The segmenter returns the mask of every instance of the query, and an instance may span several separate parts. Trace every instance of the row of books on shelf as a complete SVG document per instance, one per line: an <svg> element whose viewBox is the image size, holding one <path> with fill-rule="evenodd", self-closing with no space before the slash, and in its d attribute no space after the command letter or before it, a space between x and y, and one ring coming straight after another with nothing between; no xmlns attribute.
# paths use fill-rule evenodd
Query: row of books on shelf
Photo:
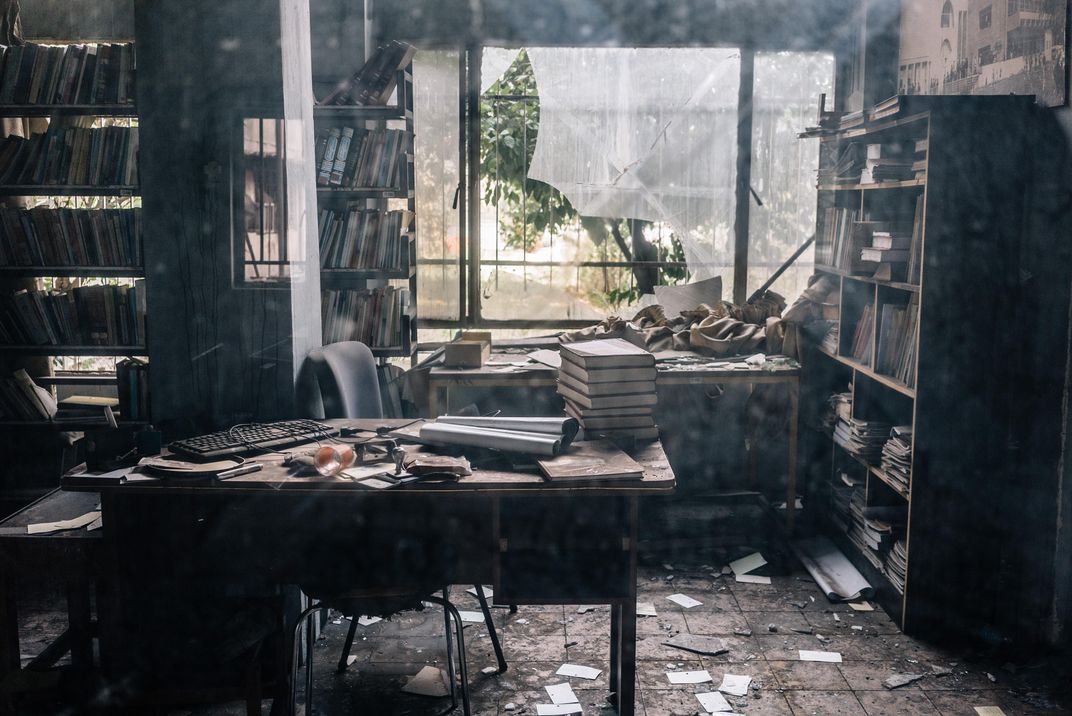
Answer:
<svg viewBox="0 0 1072 716"><path fill-rule="evenodd" d="M408 260L409 243L403 235L411 223L413 216L411 212L402 210L384 211L373 209L348 208L344 210L322 209L319 213L319 239L321 263L323 268L373 269L396 270L404 267Z"/></svg>
<svg viewBox="0 0 1072 716"><path fill-rule="evenodd" d="M911 302L905 306L886 304L882 306L882 313L879 327L878 346L875 364L875 371L890 376L910 387L914 387L915 375L918 311L918 304Z"/></svg>
<svg viewBox="0 0 1072 716"><path fill-rule="evenodd" d="M850 354L853 359L865 365L870 363L873 344L874 322L874 306L871 302L863 307L858 321L856 325L850 350Z"/></svg>
<svg viewBox="0 0 1072 716"><path fill-rule="evenodd" d="M857 457L869 465L878 464L883 448L890 434L891 425L882 421L868 420L852 417L839 417L833 433L834 442L840 446L847 452Z"/></svg>
<svg viewBox="0 0 1072 716"><path fill-rule="evenodd" d="M849 472L841 471L839 477L831 486L831 522L849 538L863 558L867 560L875 570L885 574L898 591L903 594L907 561L907 545L905 541L907 518L907 506L868 506L864 481L851 476Z"/></svg>
<svg viewBox="0 0 1072 716"><path fill-rule="evenodd" d="M377 48L361 68L349 79L341 83L320 101L320 105L382 105L386 103L395 87L397 72L405 68L412 60L416 53L416 48L404 42L392 41Z"/></svg>
<svg viewBox="0 0 1072 716"><path fill-rule="evenodd" d="M134 45L129 43L101 43L58 45L28 43L22 45L0 46L0 58L3 68L0 72L0 104L40 105L59 104L125 104L133 102L135 94L134 74L135 70L135 58Z"/></svg>
<svg viewBox="0 0 1072 716"><path fill-rule="evenodd" d="M116 366L118 397L94 395L74 395L58 400L53 393L35 382L24 369L16 370L13 375L0 381L0 419L27 422L49 421L61 426L69 423L110 425L114 420L144 421L149 419L148 363L137 358L120 361Z"/></svg>
<svg viewBox="0 0 1072 716"><path fill-rule="evenodd" d="M408 314L410 303L409 288L387 287L360 290L322 290L323 339L325 344L347 341L360 341L373 348L393 348L404 346L403 325L402 317Z"/></svg>
<svg viewBox="0 0 1072 716"><path fill-rule="evenodd" d="M109 346L139 346L145 344L145 293L142 280L137 280L133 286L101 285L83 286L67 290L20 290L5 298L0 305L0 344L46 346L64 345Z"/></svg>
<svg viewBox="0 0 1072 716"><path fill-rule="evenodd" d="M125 266L132 267L141 265L141 212L140 208L126 209L75 209L39 207L31 209L0 208L0 266Z"/></svg>
<svg viewBox="0 0 1072 716"><path fill-rule="evenodd" d="M318 167L317 183L319 187L359 188L389 188L399 185L400 160L410 150L412 143L412 133L397 129L368 129L347 126L318 130L316 144L316 163Z"/></svg>
<svg viewBox="0 0 1072 716"><path fill-rule="evenodd" d="M839 207L827 208L824 212L821 238L816 247L816 262L859 275L870 275L875 278L890 281L918 283L921 263L923 200L921 196L916 198L914 214L912 220L873 220L861 217L856 209Z"/></svg>
<svg viewBox="0 0 1072 716"><path fill-rule="evenodd" d="M858 212L854 209L844 208L828 208L824 211L822 240L817 243L815 251L815 259L818 264L831 266L835 268L849 270L853 265L853 257L854 237Z"/></svg>
<svg viewBox="0 0 1072 716"><path fill-rule="evenodd" d="M0 141L0 184L15 185L58 185L129 186L137 184L138 131L136 127L108 127L95 129L51 125L45 133L33 133L28 139L12 134Z"/></svg>
<svg viewBox="0 0 1072 716"><path fill-rule="evenodd" d="M898 140L884 142L845 142L835 147L823 160L818 170L818 182L824 186L843 186L881 184L887 182L899 182L926 179L928 139Z"/></svg>
<svg viewBox="0 0 1072 716"><path fill-rule="evenodd" d="M608 339L560 345L561 363L558 374L558 393L563 397L567 413L579 421L587 440L599 436L651 440L659 436L652 412L657 401L655 358L650 352L622 339Z"/></svg>

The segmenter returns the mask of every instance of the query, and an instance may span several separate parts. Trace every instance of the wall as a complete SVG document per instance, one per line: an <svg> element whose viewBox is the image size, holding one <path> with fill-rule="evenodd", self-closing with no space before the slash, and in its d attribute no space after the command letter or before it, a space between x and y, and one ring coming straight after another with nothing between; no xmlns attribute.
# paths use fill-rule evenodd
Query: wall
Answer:
<svg viewBox="0 0 1072 716"><path fill-rule="evenodd" d="M128 40L134 37L133 0L21 0L20 4L24 35L28 39L93 40Z"/></svg>

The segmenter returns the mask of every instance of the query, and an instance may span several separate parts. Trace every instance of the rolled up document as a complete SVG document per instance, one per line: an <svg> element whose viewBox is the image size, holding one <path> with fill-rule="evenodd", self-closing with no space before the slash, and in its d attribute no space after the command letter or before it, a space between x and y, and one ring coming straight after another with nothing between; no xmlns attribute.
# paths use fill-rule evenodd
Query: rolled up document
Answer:
<svg viewBox="0 0 1072 716"><path fill-rule="evenodd" d="M438 422L426 423L420 427L420 440L445 444L457 445L549 456L560 454L562 447L562 438L553 434L495 429L459 424Z"/></svg>
<svg viewBox="0 0 1072 716"><path fill-rule="evenodd" d="M576 436L579 430L579 425L576 419L568 416L558 417L510 417L506 416L486 417L451 416L440 416L435 422L442 424L455 424L490 429L554 435L562 439L562 449L566 448Z"/></svg>

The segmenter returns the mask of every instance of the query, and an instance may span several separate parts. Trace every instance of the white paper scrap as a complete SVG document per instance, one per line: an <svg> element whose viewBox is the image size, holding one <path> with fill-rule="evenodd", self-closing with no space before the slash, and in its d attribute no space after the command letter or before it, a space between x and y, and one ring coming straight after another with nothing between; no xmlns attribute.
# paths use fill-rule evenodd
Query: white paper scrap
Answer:
<svg viewBox="0 0 1072 716"><path fill-rule="evenodd" d="M1000 707L994 706L977 706L973 708L978 716L1005 716L1005 712Z"/></svg>
<svg viewBox="0 0 1072 716"><path fill-rule="evenodd" d="M702 602L683 594L678 593L667 597L667 599L687 609L702 605Z"/></svg>
<svg viewBox="0 0 1072 716"><path fill-rule="evenodd" d="M721 693L717 692L696 693L696 696L705 712L709 713L732 712L732 707Z"/></svg>
<svg viewBox="0 0 1072 716"><path fill-rule="evenodd" d="M739 583L758 584L770 585L772 582L769 576L746 574L735 574L735 581Z"/></svg>
<svg viewBox="0 0 1072 716"><path fill-rule="evenodd" d="M642 603L638 602L636 608L636 616L650 616L652 617L657 616L656 609L653 603L647 602Z"/></svg>
<svg viewBox="0 0 1072 716"><path fill-rule="evenodd" d="M406 693L424 696L441 697L449 695L449 689L445 680L445 673L440 669L430 666L425 666L404 685L401 690Z"/></svg>
<svg viewBox="0 0 1072 716"><path fill-rule="evenodd" d="M101 517L101 511L93 511L71 519L58 521L33 524L27 525L27 534L47 534L53 532L80 529L91 524Z"/></svg>
<svg viewBox="0 0 1072 716"><path fill-rule="evenodd" d="M718 688L719 691L736 696L743 696L747 695L749 686L751 681L751 677L746 675L736 675L726 673L723 677L722 683Z"/></svg>
<svg viewBox="0 0 1072 716"><path fill-rule="evenodd" d="M362 626L369 626L378 622L382 621L382 618L373 616L365 616L363 615L358 618L358 623Z"/></svg>
<svg viewBox="0 0 1072 716"><path fill-rule="evenodd" d="M729 563L729 566L736 575L742 575L753 571L758 568L767 564L767 560L758 552L753 553Z"/></svg>
<svg viewBox="0 0 1072 716"><path fill-rule="evenodd" d="M574 714L583 714L582 707L578 702L571 704L536 704L536 710L537 716L568 716Z"/></svg>
<svg viewBox="0 0 1072 716"><path fill-rule="evenodd" d="M835 663L842 663L842 657L840 653L832 652L805 650L799 650L799 659L802 661L809 661Z"/></svg>
<svg viewBox="0 0 1072 716"><path fill-rule="evenodd" d="M459 610L459 615L463 623L481 623L485 622L483 613L480 611Z"/></svg>
<svg viewBox="0 0 1072 716"><path fill-rule="evenodd" d="M847 603L850 608L856 611L874 611L874 607L870 603L866 601L860 602L849 602Z"/></svg>
<svg viewBox="0 0 1072 716"><path fill-rule="evenodd" d="M575 677L593 680L598 678L602 672L598 669L580 665L568 664L564 664L556 671L556 675L570 677Z"/></svg>
<svg viewBox="0 0 1072 716"><path fill-rule="evenodd" d="M699 671L672 671L666 672L668 679L671 684L691 684L711 682L712 678L707 670L701 670Z"/></svg>
<svg viewBox="0 0 1072 716"><path fill-rule="evenodd" d="M569 683L563 683L544 686L553 703L559 705L580 703Z"/></svg>
<svg viewBox="0 0 1072 716"><path fill-rule="evenodd" d="M346 665L349 666L356 662L358 656L354 655L348 655L346 661Z"/></svg>
<svg viewBox="0 0 1072 716"><path fill-rule="evenodd" d="M493 590L490 586L482 585L482 589L485 597L489 600L493 597ZM477 593L476 587L472 587L466 590L468 593L474 596L478 596Z"/></svg>

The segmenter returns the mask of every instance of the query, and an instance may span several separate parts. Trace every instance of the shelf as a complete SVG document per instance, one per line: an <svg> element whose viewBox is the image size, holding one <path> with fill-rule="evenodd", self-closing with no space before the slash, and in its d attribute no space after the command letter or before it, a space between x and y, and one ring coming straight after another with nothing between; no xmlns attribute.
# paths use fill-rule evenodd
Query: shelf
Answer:
<svg viewBox="0 0 1072 716"><path fill-rule="evenodd" d="M407 120L412 119L412 112L396 105L378 106L314 105L314 119L334 120L381 121L396 120Z"/></svg>
<svg viewBox="0 0 1072 716"><path fill-rule="evenodd" d="M369 347L373 355L377 357L409 357L413 354L411 350L407 350L404 346L390 347Z"/></svg>
<svg viewBox="0 0 1072 716"><path fill-rule="evenodd" d="M404 190L397 187L380 188L372 187L346 189L317 187L317 196L327 198L333 197L354 199L369 198L414 198L413 192Z"/></svg>
<svg viewBox="0 0 1072 716"><path fill-rule="evenodd" d="M148 355L147 348L143 346L121 346L107 345L99 346L77 345L4 345L0 344L0 354L4 353L21 355L88 356L127 356Z"/></svg>
<svg viewBox="0 0 1072 716"><path fill-rule="evenodd" d="M831 266L816 264L814 267L816 271L838 276L853 280L871 284L914 293L920 293L920 285L903 282L889 281L859 275L855 275L848 271Z"/></svg>
<svg viewBox="0 0 1072 716"><path fill-rule="evenodd" d="M892 115L875 120L866 120L861 124L847 128L814 128L810 131L805 131L798 134L798 138L805 139L810 138L833 139L849 139L876 134L887 131L900 128L927 118L928 112L923 112L899 117Z"/></svg>
<svg viewBox="0 0 1072 716"><path fill-rule="evenodd" d="M862 183L834 185L828 185L820 184L816 187L821 191L831 191L870 190L885 189L914 188L923 187L927 184L925 179L913 179L909 180L879 182L860 184Z"/></svg>
<svg viewBox="0 0 1072 716"><path fill-rule="evenodd" d="M35 277L40 276L63 277L143 277L145 273L144 267L106 266L0 266L0 276Z"/></svg>
<svg viewBox="0 0 1072 716"><path fill-rule="evenodd" d="M817 349L820 353L829 357L838 362L848 366L866 377L908 397L914 399L916 395L915 389L910 387L891 377L878 373L856 360L842 356L833 354L819 346Z"/></svg>
<svg viewBox="0 0 1072 716"><path fill-rule="evenodd" d="M112 185L108 186L94 185L2 185L0 189L0 196L119 196L126 197L137 196L139 192L139 187L130 185Z"/></svg>
<svg viewBox="0 0 1072 716"><path fill-rule="evenodd" d="M359 269L337 268L322 268L320 273L322 284L338 285L367 280L404 280L413 277L415 271L415 267L393 269Z"/></svg>
<svg viewBox="0 0 1072 716"><path fill-rule="evenodd" d="M45 117L53 115L138 118L137 110L135 105L129 104L25 104L21 105L6 105L0 106L0 117Z"/></svg>

